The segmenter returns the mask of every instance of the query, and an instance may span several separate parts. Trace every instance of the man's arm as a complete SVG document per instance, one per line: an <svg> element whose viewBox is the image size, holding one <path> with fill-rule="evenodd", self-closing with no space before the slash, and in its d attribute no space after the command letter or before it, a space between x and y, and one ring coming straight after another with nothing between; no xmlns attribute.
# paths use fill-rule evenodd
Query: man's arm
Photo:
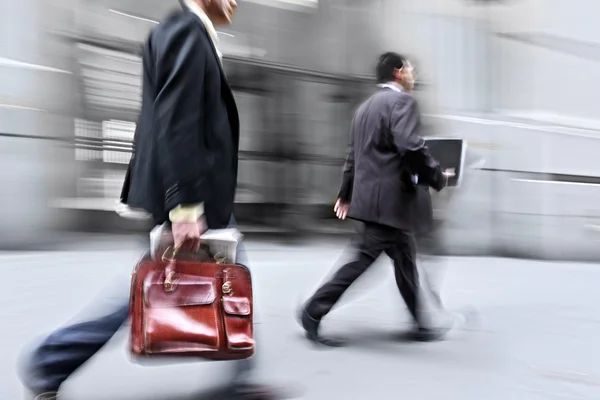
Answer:
<svg viewBox="0 0 600 400"><path fill-rule="evenodd" d="M419 135L420 121L420 114L416 100L409 96L406 101L397 102L393 107L391 115L391 132L398 151L403 154L410 170L419 176L419 181L427 184L438 191L442 190L447 183L447 178L445 177L439 164L431 155L427 147L423 138Z"/></svg>
<svg viewBox="0 0 600 400"><path fill-rule="evenodd" d="M347 154L344 166L343 173L342 184L338 195L338 199L343 203L349 203L352 197L354 176L354 119L351 124L350 135L350 142L347 150Z"/></svg>
<svg viewBox="0 0 600 400"><path fill-rule="evenodd" d="M196 222L203 213L202 205L209 193L207 189L207 175L212 167L211 158L204 144L204 80L207 50L202 37L202 33L197 27L189 23L174 28L166 44L162 48L157 61L160 86L154 105L155 125L157 132L157 144L160 173L165 194L165 208L172 222Z"/></svg>

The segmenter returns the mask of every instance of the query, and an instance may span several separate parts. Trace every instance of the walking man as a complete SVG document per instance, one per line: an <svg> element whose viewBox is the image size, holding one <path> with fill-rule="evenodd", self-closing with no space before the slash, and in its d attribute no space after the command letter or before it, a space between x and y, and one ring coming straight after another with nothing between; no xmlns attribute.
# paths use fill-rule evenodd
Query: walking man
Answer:
<svg viewBox="0 0 600 400"><path fill-rule="evenodd" d="M429 186L440 192L445 186L453 171L442 171L437 161L432 158L419 132L420 118L417 102L411 94L414 84L413 69L409 61L400 55L392 52L381 55L375 68L380 89L356 110L351 126L349 149L344 169L343 180L335 208L336 216L341 219L348 217L363 222L363 231L359 234L355 258L345 265L306 302L300 313L300 320L309 341L328 346L342 346L343 342L321 336L319 332L320 322L331 310L345 292L376 260L382 253L386 253L393 261L397 286L417 326L417 339L426 341L440 339L445 332L425 327L419 311L419 288L416 264L414 233L429 228L432 218L431 202L422 201L429 197Z"/></svg>
<svg viewBox="0 0 600 400"><path fill-rule="evenodd" d="M220 229L235 225L233 209L237 180L239 137L239 120L237 107L221 63L221 53L217 50L218 39L214 24L229 24L236 8L236 0L181 0L183 9L170 16L152 31L143 50L143 84L142 107L134 141L134 152L123 190L122 201L128 208L127 212L141 212L148 216L158 225L167 223L171 226L176 247L185 242L198 247L201 234L207 229ZM127 320L129 313L128 298L112 310L99 318L61 328L50 335L28 357L21 375L23 381L36 400L58 399L60 389L65 381L101 349ZM234 362L230 386L221 399L263 400L280 398L282 394L273 388L254 384L245 379L254 366L253 358ZM238 246L238 262L248 265L242 248Z"/></svg>

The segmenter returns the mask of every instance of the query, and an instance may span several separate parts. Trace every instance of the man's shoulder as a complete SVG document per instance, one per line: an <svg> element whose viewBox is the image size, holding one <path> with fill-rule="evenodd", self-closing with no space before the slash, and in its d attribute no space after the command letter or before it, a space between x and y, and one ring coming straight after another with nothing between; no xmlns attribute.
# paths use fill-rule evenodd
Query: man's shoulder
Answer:
<svg viewBox="0 0 600 400"><path fill-rule="evenodd" d="M175 11L153 29L150 36L150 40L155 43L162 43L171 41L174 38L185 36L189 38L190 36L201 40L206 35L202 35L202 24L196 16L190 12L184 11Z"/></svg>
<svg viewBox="0 0 600 400"><path fill-rule="evenodd" d="M403 110L410 108L418 108L417 103L415 98L409 93L383 89L380 89L374 93L366 100L361 105L357 110L358 113L372 108L380 110L388 110L388 112L392 112L392 110L399 108Z"/></svg>
<svg viewBox="0 0 600 400"><path fill-rule="evenodd" d="M381 89L372 96L377 97L383 101L389 102L391 104L409 104L416 103L416 100L412 94L404 92L392 90Z"/></svg>

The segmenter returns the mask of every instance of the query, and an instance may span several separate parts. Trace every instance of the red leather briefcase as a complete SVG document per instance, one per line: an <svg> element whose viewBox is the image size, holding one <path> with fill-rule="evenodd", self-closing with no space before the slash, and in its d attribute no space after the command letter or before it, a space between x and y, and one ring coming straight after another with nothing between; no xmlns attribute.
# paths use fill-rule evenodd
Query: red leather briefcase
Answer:
<svg viewBox="0 0 600 400"><path fill-rule="evenodd" d="M149 256L140 260L133 271L131 285L130 314L132 319L131 332L131 351L134 356L190 356L218 360L245 359L254 353L252 282L250 272L245 266L224 264L209 258L202 260L185 259L174 250L169 256L166 251L160 260L154 260Z"/></svg>

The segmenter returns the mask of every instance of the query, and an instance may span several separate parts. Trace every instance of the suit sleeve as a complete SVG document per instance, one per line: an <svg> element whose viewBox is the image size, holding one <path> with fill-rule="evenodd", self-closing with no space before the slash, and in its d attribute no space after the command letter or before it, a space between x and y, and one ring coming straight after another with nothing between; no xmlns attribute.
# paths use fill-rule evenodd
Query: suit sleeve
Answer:
<svg viewBox="0 0 600 400"><path fill-rule="evenodd" d="M203 204L209 194L207 188L207 181L211 166L211 157L206 147L203 129L205 125L204 79L208 49L199 29L189 24L177 28L170 37L157 58L159 89L154 105L157 146L160 174L165 192L165 211L169 212L179 206Z"/></svg>
<svg viewBox="0 0 600 400"><path fill-rule="evenodd" d="M347 203L351 201L353 189L354 173L354 119L351 124L350 135L350 142L347 150L347 154L343 170L342 184L339 192L338 197L342 202Z"/></svg>
<svg viewBox="0 0 600 400"><path fill-rule="evenodd" d="M439 164L431 155L424 140L419 134L420 124L420 115L417 103L415 99L411 97L407 101L399 102L394 105L392 110L390 123L392 136L395 144L400 154L404 156L407 166L411 172L419 176L419 181L428 185L440 192L444 188L446 181Z"/></svg>

